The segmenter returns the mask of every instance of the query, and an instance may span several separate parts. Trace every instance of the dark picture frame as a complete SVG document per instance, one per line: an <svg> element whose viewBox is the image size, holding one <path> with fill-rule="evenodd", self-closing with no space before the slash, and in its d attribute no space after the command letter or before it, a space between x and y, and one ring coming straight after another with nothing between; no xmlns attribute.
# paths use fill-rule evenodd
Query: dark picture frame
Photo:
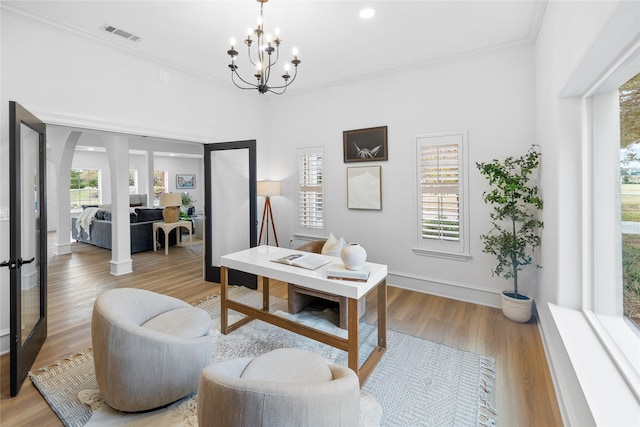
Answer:
<svg viewBox="0 0 640 427"><path fill-rule="evenodd" d="M382 161L388 160L387 126L374 127L354 130L343 131L343 143L344 163L355 162Z"/></svg>
<svg viewBox="0 0 640 427"><path fill-rule="evenodd" d="M192 189L196 188L196 178L195 174L176 174L176 189Z"/></svg>

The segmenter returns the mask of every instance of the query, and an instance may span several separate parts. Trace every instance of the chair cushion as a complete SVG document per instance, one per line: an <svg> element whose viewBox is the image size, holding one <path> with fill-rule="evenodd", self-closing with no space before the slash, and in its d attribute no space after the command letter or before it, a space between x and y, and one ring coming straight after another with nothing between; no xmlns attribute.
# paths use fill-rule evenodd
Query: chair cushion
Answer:
<svg viewBox="0 0 640 427"><path fill-rule="evenodd" d="M319 355L303 350L292 348L277 349L257 357L250 362L241 374L241 378L264 381L282 383L315 383L331 381L333 377L331 370L327 361Z"/></svg>
<svg viewBox="0 0 640 427"><path fill-rule="evenodd" d="M141 325L142 327L159 332L174 336L186 338L195 338L207 335L211 326L211 319L208 313L201 309L194 307L182 307L165 312L152 318Z"/></svg>
<svg viewBox="0 0 640 427"><path fill-rule="evenodd" d="M341 250L346 244L343 238L337 239L331 232L329 237L323 246L321 250L321 254L333 256L340 256Z"/></svg>

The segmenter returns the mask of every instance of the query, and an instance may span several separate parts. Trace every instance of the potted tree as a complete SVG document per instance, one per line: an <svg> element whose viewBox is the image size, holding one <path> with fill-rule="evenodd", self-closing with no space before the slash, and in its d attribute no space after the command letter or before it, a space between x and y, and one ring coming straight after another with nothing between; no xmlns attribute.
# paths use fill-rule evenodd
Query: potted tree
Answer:
<svg viewBox="0 0 640 427"><path fill-rule="evenodd" d="M492 190L483 192L483 200L494 209L490 215L492 228L488 233L480 236L484 244L483 252L496 256L497 263L492 270L492 274L513 280L513 291L503 291L502 296L502 310L506 317L517 322L528 322L531 316L532 306L532 299L520 293L518 287L518 273L525 267L534 263L533 252L541 243L539 229L543 227L543 222L538 219L538 212L543 207L538 188L531 180L531 174L538 168L541 154L537 145L533 145L522 157L509 157L502 161L494 159L490 162L475 163L480 172L489 182ZM541 267L536 263L536 267Z"/></svg>

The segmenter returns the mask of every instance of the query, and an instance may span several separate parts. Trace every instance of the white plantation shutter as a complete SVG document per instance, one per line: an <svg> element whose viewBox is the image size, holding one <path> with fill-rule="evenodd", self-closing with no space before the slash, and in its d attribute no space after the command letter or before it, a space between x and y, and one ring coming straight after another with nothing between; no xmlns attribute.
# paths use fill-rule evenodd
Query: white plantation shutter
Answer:
<svg viewBox="0 0 640 427"><path fill-rule="evenodd" d="M450 132L416 137L417 175L417 247L413 249L417 254L447 257L457 259L464 259L470 256L468 239L465 234L468 227L468 205L466 194L467 181L466 160L466 132Z"/></svg>
<svg viewBox="0 0 640 427"><path fill-rule="evenodd" d="M429 239L460 241L460 205L459 200L460 152L458 144L448 144L446 145L423 145L420 150L422 207L422 237Z"/></svg>
<svg viewBox="0 0 640 427"><path fill-rule="evenodd" d="M324 194L323 179L323 147L308 149L300 149L298 152L299 188L298 211L298 225L299 229L309 229L322 230L324 227L324 217L323 198Z"/></svg>

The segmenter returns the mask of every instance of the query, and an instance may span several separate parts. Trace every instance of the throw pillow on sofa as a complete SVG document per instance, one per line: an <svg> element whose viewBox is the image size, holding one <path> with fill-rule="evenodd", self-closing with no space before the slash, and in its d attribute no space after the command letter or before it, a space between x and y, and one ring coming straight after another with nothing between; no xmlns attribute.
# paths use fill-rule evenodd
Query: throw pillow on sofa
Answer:
<svg viewBox="0 0 640 427"><path fill-rule="evenodd" d="M161 208L145 208L147 209L140 208L136 208L135 211L137 215L137 221L139 222L154 221L163 220L162 211L164 210Z"/></svg>

